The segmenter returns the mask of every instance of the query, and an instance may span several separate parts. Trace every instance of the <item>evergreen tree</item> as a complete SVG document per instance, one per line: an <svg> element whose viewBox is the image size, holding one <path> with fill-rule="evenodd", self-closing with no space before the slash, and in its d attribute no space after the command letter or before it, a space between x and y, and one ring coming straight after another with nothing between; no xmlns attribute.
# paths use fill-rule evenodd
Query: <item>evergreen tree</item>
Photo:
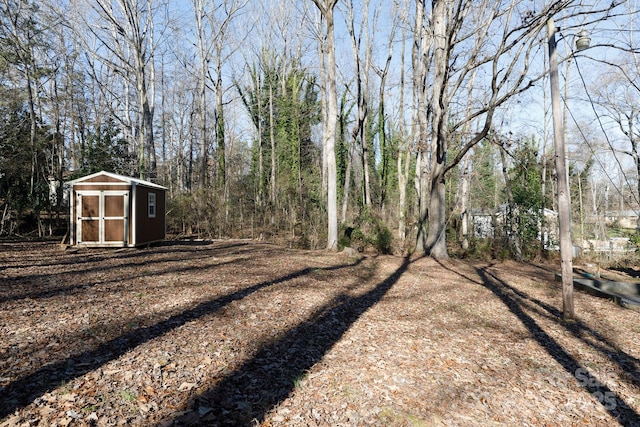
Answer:
<svg viewBox="0 0 640 427"><path fill-rule="evenodd" d="M30 229L35 228L40 212L50 208L49 189L46 175L44 170L38 170L35 175L36 179L32 181L32 164L33 159L31 129L28 111L14 106L14 108L0 108L0 214L3 223L0 227L0 232L10 233L17 230L21 222L27 220L28 224L24 225ZM35 140L36 165L45 165L44 148L50 139L44 127L38 125ZM9 216L11 225L7 228L4 223L5 215L8 211L14 214Z"/></svg>
<svg viewBox="0 0 640 427"><path fill-rule="evenodd" d="M130 146L113 120L110 120L96 129L88 136L86 141L82 148L81 159L81 168L73 173L73 177L79 177L104 170L110 172L126 175L134 168L136 160L134 155L128 151Z"/></svg>
<svg viewBox="0 0 640 427"><path fill-rule="evenodd" d="M470 196L470 206L487 211L492 211L500 205L501 201L499 190L499 184L496 178L496 166L498 162L494 147L487 139L475 146L472 156L473 171L472 178Z"/></svg>
<svg viewBox="0 0 640 427"><path fill-rule="evenodd" d="M513 154L514 163L509 173L514 206L512 207L514 215L508 215L506 220L515 222L513 229L517 233L522 244L522 256L526 259L535 256L539 247L538 240L541 234L541 227L544 222L544 216L542 210L545 204L542 194L542 168L538 158L538 147L533 137L532 138L525 141L522 145L518 146Z"/></svg>

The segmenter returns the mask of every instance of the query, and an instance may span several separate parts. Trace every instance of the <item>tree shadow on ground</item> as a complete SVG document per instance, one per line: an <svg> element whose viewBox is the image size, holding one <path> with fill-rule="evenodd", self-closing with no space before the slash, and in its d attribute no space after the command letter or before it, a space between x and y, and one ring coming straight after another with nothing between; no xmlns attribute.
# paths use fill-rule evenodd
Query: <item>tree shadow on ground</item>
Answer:
<svg viewBox="0 0 640 427"><path fill-rule="evenodd" d="M55 261L44 261L48 264L38 264L39 267L45 266L58 267L67 265L74 266L74 270L63 270L50 273L24 274L6 279L12 281L11 286L0 290L0 303L30 299L48 298L123 280L123 277L115 276L109 279L93 280L89 283L82 283L75 285L65 285L74 277L84 277L87 273L112 272L115 266L120 271L133 268L126 276L127 281L156 274L188 272L193 267L182 267L181 263L185 261L193 262L198 259L209 259L224 252L226 256L233 255L241 255L245 246L247 252L251 251L247 243L238 243L215 246L211 248L201 249L196 252L189 250L185 251L185 246L189 249L192 245L180 246L175 245L163 246L151 251L132 249L126 249L126 253L117 253L117 249L92 253L89 248L83 257L71 257L63 262ZM146 266L150 255L154 257L153 263L163 266L156 270L142 269L136 270L137 267ZM29 267L29 265L9 267L15 269ZM245 259L238 258L228 263L245 261ZM108 264L121 260L116 266ZM166 265L169 263L173 264L169 270Z"/></svg>
<svg viewBox="0 0 640 427"><path fill-rule="evenodd" d="M640 425L640 416L617 394L588 370L557 341L544 330L526 310L533 310L537 314L545 317L568 330L577 338L586 344L596 349L634 377L638 377L638 360L622 351L600 334L580 321L566 322L562 321L562 314L558 309L538 300L515 288L489 271L491 266L475 269L481 280L480 285L486 288L499 298L527 329L531 337L568 373L575 379L577 384L586 392L593 396L613 418L621 425ZM467 280L478 283L478 281L440 263L446 269L463 277Z"/></svg>
<svg viewBox="0 0 640 427"><path fill-rule="evenodd" d="M26 244L22 246L16 245L11 246L0 244L0 257L6 253L21 252L22 256L16 259L8 257L2 260L0 270L29 268L34 266L43 267L55 267L66 266L81 267L73 270L73 273L83 273L89 270L93 271L94 265L106 261L123 260L123 266L141 264L146 262L145 258L152 254L157 257L164 255L168 257L184 258L184 255L193 254L193 251L204 252L208 250L220 252L222 250L240 250L245 247L251 247L256 245L245 241L232 241L216 244L212 241L198 241L182 240L180 241L163 241L135 248L101 247L71 247L66 250L58 249L58 245L52 242L36 242L30 246ZM26 276L33 280L45 275ZM56 256L46 256L53 252ZM82 265L86 265L87 269L82 269Z"/></svg>
<svg viewBox="0 0 640 427"><path fill-rule="evenodd" d="M569 322L562 321L563 313L559 309L533 297L522 291L502 282L504 287L509 291L514 293L520 300L522 305L525 306L537 314L563 326L568 331L576 338L588 345L613 362L629 376L636 385L640 385L640 359L627 353L600 332L592 328L579 319ZM497 280L495 275L490 275Z"/></svg>
<svg viewBox="0 0 640 427"><path fill-rule="evenodd" d="M312 274L319 270L332 271L353 267L361 263L362 258L354 262L322 268L318 267L308 267L272 280L262 282L199 304L192 308L171 316L152 325L138 328L108 341L92 349L56 362L46 364L39 369L32 373L12 380L8 385L0 389L0 419L7 416L15 411L28 405L40 396L64 383L86 374L121 356L130 350L147 342L162 336L192 321L215 313L232 302L244 299L254 293L274 285Z"/></svg>
<svg viewBox="0 0 640 427"><path fill-rule="evenodd" d="M343 293L318 309L314 314L273 342L266 343L245 363L223 379L214 387L192 399L187 412L171 420L164 421L159 425L190 426L198 425L205 426L247 426L260 425L269 411L285 400L294 390L299 380L305 377L306 373L321 360L362 315L381 300L406 271L410 263L409 258L405 258L403 263L393 274L366 293L359 296L350 296Z"/></svg>

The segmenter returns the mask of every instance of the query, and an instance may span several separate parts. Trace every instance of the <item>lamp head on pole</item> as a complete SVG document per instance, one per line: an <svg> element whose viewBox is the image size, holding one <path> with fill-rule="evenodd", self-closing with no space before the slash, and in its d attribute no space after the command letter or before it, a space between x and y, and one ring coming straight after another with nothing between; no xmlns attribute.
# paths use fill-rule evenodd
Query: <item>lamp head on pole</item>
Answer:
<svg viewBox="0 0 640 427"><path fill-rule="evenodd" d="M576 47L577 51L582 51L588 48L589 48L591 39L589 36L587 31L583 29L578 33L578 37L576 41Z"/></svg>

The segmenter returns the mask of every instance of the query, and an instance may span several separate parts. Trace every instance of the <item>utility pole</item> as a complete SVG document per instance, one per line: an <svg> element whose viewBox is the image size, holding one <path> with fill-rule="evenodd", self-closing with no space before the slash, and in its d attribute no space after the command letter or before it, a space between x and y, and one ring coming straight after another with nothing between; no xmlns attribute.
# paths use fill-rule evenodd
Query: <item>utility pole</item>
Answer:
<svg viewBox="0 0 640 427"><path fill-rule="evenodd" d="M563 316L564 320L575 320L573 286L572 248L571 235L571 219L570 214L571 206L565 152L564 127L560 98L558 75L558 65L555 34L556 28L553 19L548 19L547 24L549 56L550 82L554 137L555 163L558 186L558 213L562 284Z"/></svg>

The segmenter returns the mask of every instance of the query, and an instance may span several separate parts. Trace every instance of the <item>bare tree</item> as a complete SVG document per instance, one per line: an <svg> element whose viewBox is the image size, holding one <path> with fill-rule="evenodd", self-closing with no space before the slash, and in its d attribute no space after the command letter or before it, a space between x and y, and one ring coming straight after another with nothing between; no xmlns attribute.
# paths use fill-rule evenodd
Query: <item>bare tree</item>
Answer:
<svg viewBox="0 0 640 427"><path fill-rule="evenodd" d="M413 128L412 132L416 154L415 173L415 186L418 202L418 214L416 244L416 252L426 252L426 233L425 226L427 222L429 194L427 190L429 185L430 167L428 160L430 147L427 141L428 135L428 124L431 111L427 105L428 86L427 81L433 58L433 37L427 30L426 19L427 9L424 1L416 1L416 8L413 35L412 57L413 79Z"/></svg>
<svg viewBox="0 0 640 427"><path fill-rule="evenodd" d="M135 89L136 117L134 123L138 146L138 165L140 176L155 180L157 173L157 165L154 136L155 88L155 72L154 55L156 47L154 21L156 9L155 0L97 0L89 5L91 13L83 13L84 7L78 0L77 4L83 21L79 24L90 31L97 41L95 45L89 40L84 41L89 52L93 58L122 78L125 84L125 90ZM129 100L125 97L123 101L125 105Z"/></svg>
<svg viewBox="0 0 640 427"><path fill-rule="evenodd" d="M640 106L637 102L640 92L640 88L633 82L638 82L640 77L640 68L635 68L639 63L632 63L633 67L621 67L618 72L609 73L607 84L599 84L597 90L597 102L608 116L617 126L626 139L628 149L621 151L632 159L635 167L636 176L640 177ZM636 204L640 204L640 180L638 180L634 198ZM640 219L637 228L640 233Z"/></svg>
<svg viewBox="0 0 640 427"><path fill-rule="evenodd" d="M322 105L323 111L323 117L326 121L323 131L323 152L326 159L327 201L327 216L328 222L327 249L332 250L337 249L338 237L337 198L337 176L335 150L338 110L336 80L336 66L334 24L334 10L338 0L312 0L321 13L324 25L325 50L321 53L325 58L326 86L324 90L327 101Z"/></svg>
<svg viewBox="0 0 640 427"><path fill-rule="evenodd" d="M208 0L193 0L193 10L195 15L198 63L197 84L197 97L199 153L198 171L200 188L208 188L210 169L213 169L215 191L211 196L220 202L216 205L216 211L225 211L225 219L229 208L228 204L229 188L227 181L227 131L225 119L225 88L223 76L223 67L227 65L241 37L234 39L239 33L234 33L234 24L248 2L247 0L227 0L220 2ZM215 141L214 165L208 164L213 140ZM211 92L214 98L214 108L210 108L208 99ZM209 126L209 116L213 116L214 126Z"/></svg>
<svg viewBox="0 0 640 427"><path fill-rule="evenodd" d="M208 45L211 35L205 28L205 21L206 17L209 12L205 7L205 0L193 0L193 8L195 19L195 25L199 63L199 70L197 84L198 112L200 123L200 150L199 183L201 188L205 188L207 184L208 170L208 158L209 148L207 118L208 107L207 98L207 76L212 54L211 49Z"/></svg>
<svg viewBox="0 0 640 427"><path fill-rule="evenodd" d="M380 80L378 91L378 116L377 131L381 155L381 168L380 172L381 178L381 182L380 207L383 208L387 201L387 187L389 183L390 165L392 157L391 151L387 137L387 125L388 125L385 94L389 88L387 87L390 68L393 57L393 51L398 23L398 11L396 6L392 9L391 27L387 47L387 55L383 66L381 68L374 64L374 69ZM373 27L373 33L377 33L377 19Z"/></svg>
<svg viewBox="0 0 640 427"><path fill-rule="evenodd" d="M411 161L411 152L408 142L412 140L412 136L407 134L405 122L405 81L406 77L405 62L405 48L407 37L407 16L406 8L403 9L402 5L398 3L396 5L401 11L399 13L400 17L403 22L401 42L400 67L400 77L399 88L400 92L398 110L398 124L399 138L400 142L398 147L397 160L398 188L399 195L398 218L398 237L403 243L406 239L407 219L407 185L409 177L409 169ZM402 10L405 10L404 14Z"/></svg>
<svg viewBox="0 0 640 427"><path fill-rule="evenodd" d="M369 75L372 69L373 31L369 31L369 12L370 0L364 0L359 14L361 18L358 31L356 29L354 1L350 0L347 4L347 25L351 40L355 72L355 95L357 108L356 121L352 134L353 146L359 140L362 151L363 181L363 189L364 203L366 207L371 207L371 183L369 159L370 153L367 129L369 118ZM364 47L361 45L364 36Z"/></svg>
<svg viewBox="0 0 640 427"><path fill-rule="evenodd" d="M430 95L428 104L430 169L428 180L428 233L424 247L424 252L436 258L448 258L445 235L447 220L445 182L447 172L456 167L470 149L485 138L490 131L494 113L508 100L531 87L542 78L543 73L534 74L531 69L532 52L539 46L539 36L549 18L563 11L563 19L570 19L587 12L580 1L568 0L559 0L546 3L535 9L527 2L515 0L506 3L502 2L459 0L434 0L432 4L427 37L432 38L433 48L433 66L430 77ZM452 110L453 102L460 97L460 90L468 85L474 70L481 70L488 79L481 82L476 78L475 88L483 94L467 114L457 115ZM477 122L475 134L454 150L456 154L450 159L450 135L461 130L469 121ZM598 8L589 8L589 17L603 19L612 8L619 6L621 2L612 2ZM420 202L423 207L425 194L420 192ZM417 248L421 250L419 238ZM417 26L417 31L424 31Z"/></svg>

